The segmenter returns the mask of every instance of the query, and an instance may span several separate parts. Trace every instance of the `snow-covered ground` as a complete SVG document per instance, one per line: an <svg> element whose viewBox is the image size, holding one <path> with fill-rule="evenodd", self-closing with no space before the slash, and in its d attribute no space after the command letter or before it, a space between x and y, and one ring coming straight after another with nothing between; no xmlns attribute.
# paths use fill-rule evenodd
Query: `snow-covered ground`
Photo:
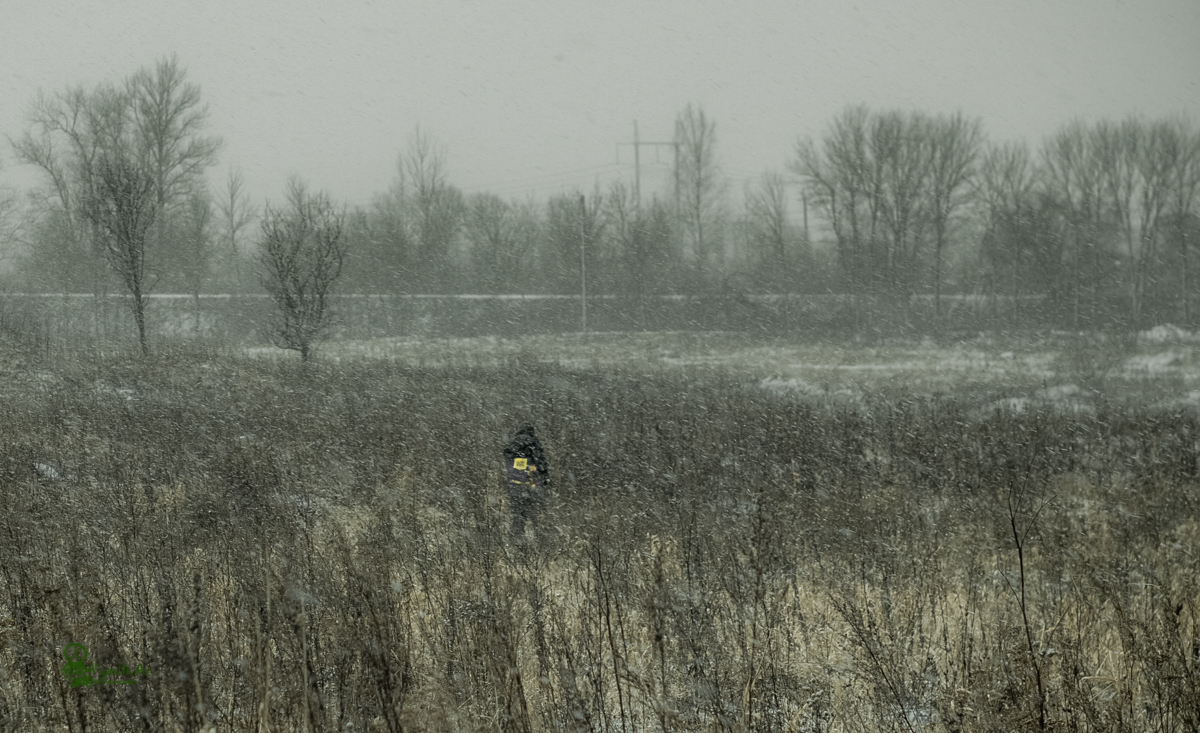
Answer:
<svg viewBox="0 0 1200 733"><path fill-rule="evenodd" d="M904 339L802 341L725 332L612 333L537 335L516 339L493 337L430 339L381 339L325 343L318 346L318 359L382 359L431 366L551 363L570 368L616 368L641 373L726 374L783 395L854 401L868 395L927 397L963 396L985 409L1023 410L1050 407L1076 413L1092 413L1100 401L1132 401L1164 407L1200 408L1200 334L1164 324L1130 338L1094 334L1058 333L1040 337L987 335L951 342ZM252 349L251 353L267 356L282 353L273 349Z"/></svg>

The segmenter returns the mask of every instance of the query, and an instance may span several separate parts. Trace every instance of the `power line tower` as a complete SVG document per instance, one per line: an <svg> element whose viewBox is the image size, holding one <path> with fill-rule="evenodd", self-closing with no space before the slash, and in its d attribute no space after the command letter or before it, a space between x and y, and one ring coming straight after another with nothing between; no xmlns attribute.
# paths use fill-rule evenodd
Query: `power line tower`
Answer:
<svg viewBox="0 0 1200 733"><path fill-rule="evenodd" d="M676 207L678 211L679 205L680 188L679 181L679 156L680 150L678 141L663 142L647 141L640 140L638 125L636 119L633 123L634 131L634 139L630 142L618 143L618 156L620 145L630 145L634 148L635 162L635 202L636 210L640 215L640 147L645 146L668 146L674 148L675 163L674 168Z"/></svg>

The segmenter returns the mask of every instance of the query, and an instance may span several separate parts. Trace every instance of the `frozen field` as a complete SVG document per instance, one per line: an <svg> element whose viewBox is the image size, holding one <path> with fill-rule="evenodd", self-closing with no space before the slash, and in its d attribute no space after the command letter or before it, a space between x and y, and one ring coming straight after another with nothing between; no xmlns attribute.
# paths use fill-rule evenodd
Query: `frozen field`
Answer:
<svg viewBox="0 0 1200 733"><path fill-rule="evenodd" d="M382 339L321 344L318 358L378 358L425 366L485 366L509 363L547 362L582 369L616 369L648 373L664 370L699 376L719 372L785 395L855 401L869 395L888 398L956 396L985 409L999 408L1021 410L1049 407L1076 412L1092 412L1100 402L1135 402L1167 408L1200 408L1200 335L1170 326L1160 326L1132 337L1061 332L1039 336L983 335L939 342L896 339L797 341L726 332L604 333L531 336L520 340L491 337L452 339ZM275 349L253 349L251 353L265 356L283 354Z"/></svg>

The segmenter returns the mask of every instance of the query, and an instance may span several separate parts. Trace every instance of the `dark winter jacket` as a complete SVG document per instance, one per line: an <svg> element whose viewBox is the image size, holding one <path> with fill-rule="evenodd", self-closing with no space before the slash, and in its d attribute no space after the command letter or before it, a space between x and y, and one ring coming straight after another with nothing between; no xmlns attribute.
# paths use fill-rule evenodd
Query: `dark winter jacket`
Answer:
<svg viewBox="0 0 1200 733"><path fill-rule="evenodd" d="M510 468L514 459L523 458L531 465L536 467L536 477L532 477L539 484L544 484L549 476L548 463L542 446L534 431L534 427L530 424L526 423L521 425L513 438L504 448L504 455L507 463Z"/></svg>

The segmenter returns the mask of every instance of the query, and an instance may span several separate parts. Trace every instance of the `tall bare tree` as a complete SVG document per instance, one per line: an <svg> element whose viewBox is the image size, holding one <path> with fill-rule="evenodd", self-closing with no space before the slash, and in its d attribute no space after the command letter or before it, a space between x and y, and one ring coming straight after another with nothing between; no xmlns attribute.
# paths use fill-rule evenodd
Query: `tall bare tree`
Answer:
<svg viewBox="0 0 1200 733"><path fill-rule="evenodd" d="M1072 323L1078 327L1086 315L1095 312L1103 287L1111 275L1111 264L1116 253L1105 203L1103 175L1100 164L1089 143L1088 129L1080 122L1072 122L1048 139L1042 147L1043 188L1062 212L1065 237L1063 254L1069 273L1065 289L1068 297Z"/></svg>
<svg viewBox="0 0 1200 733"><path fill-rule="evenodd" d="M160 216L156 226L156 244L165 247L168 216L174 214L174 206L184 204L192 187L200 181L207 168L214 164L221 145L221 139L203 134L208 122L207 105L202 103L199 85L187 82L185 69L181 67L176 55L157 61L152 69L143 68L134 73L126 82L133 120L143 153L154 175L156 204L159 211L166 215Z"/></svg>
<svg viewBox="0 0 1200 733"><path fill-rule="evenodd" d="M191 189L173 221L170 234L176 241L176 269L182 276L182 281L193 298L196 333L201 329L201 293L211 274L212 268L213 209L211 192L200 180Z"/></svg>
<svg viewBox="0 0 1200 733"><path fill-rule="evenodd" d="M420 277L424 275L419 258L420 254L412 232L411 217L402 172L386 192L376 195L368 207L357 209L348 221L347 237L350 241L353 254L347 265L347 285L361 292L381 294L415 290L420 287Z"/></svg>
<svg viewBox="0 0 1200 733"><path fill-rule="evenodd" d="M928 220L928 188L930 149L923 116L893 112L873 114L863 106L848 107L833 123L819 146L808 140L797 145L797 158L790 168L804 180L814 203L823 210L837 242L839 263L852 291L885 294L905 302L918 283L922 240Z"/></svg>
<svg viewBox="0 0 1200 733"><path fill-rule="evenodd" d="M869 148L882 182L883 216L889 235L885 250L885 282L890 295L906 300L914 288L919 274L921 227L925 223L930 159L927 126L924 118L916 114L904 115L898 112L888 112L877 115L872 126Z"/></svg>
<svg viewBox="0 0 1200 733"><path fill-rule="evenodd" d="M28 117L29 127L12 145L18 161L39 168L47 181L47 187L33 196L38 233L46 235L38 237L34 258L47 262L66 292L83 281L98 297L105 288L104 258L93 228L84 215L83 202L88 197L94 162L101 144L101 132L93 127L101 119L90 110L96 94L75 86L51 96L39 94Z"/></svg>
<svg viewBox="0 0 1200 733"><path fill-rule="evenodd" d="M241 267L242 259L241 241L243 232L254 220L256 213L245 188L244 178L241 172L230 168L217 207L224 264L224 268L233 288L239 292L244 286Z"/></svg>
<svg viewBox="0 0 1200 733"><path fill-rule="evenodd" d="M1113 224L1124 248L1124 284L1135 322L1140 319L1143 303L1142 275L1140 243L1143 238L1139 236L1137 201L1140 184L1139 167L1145 141L1140 122L1130 119L1121 124L1103 120L1091 128L1085 142L1087 152L1093 160L1099 174L1104 218Z"/></svg>
<svg viewBox="0 0 1200 733"><path fill-rule="evenodd" d="M648 308L650 296L665 292L670 283L671 269L674 263L672 241L672 217L670 209L657 197L647 206L637 206L635 192L622 182L615 182L604 198L603 209L604 229L611 253L607 276L611 283L611 291L630 299L639 328L648 323Z"/></svg>
<svg viewBox="0 0 1200 733"><path fill-rule="evenodd" d="M8 187L0 186L0 260L8 259L12 253L11 246L18 237L19 224L17 215L18 209L16 191ZM3 163L0 159L0 170L3 170Z"/></svg>
<svg viewBox="0 0 1200 733"><path fill-rule="evenodd" d="M825 218L835 238L839 265L849 290L855 294L872 290L877 276L877 263L882 259L878 254L877 237L882 207L881 193L882 183L868 151L868 125L870 114L865 106L848 107L833 122L819 146L809 139L798 142L791 170L804 181L814 204L825 213Z"/></svg>
<svg viewBox="0 0 1200 733"><path fill-rule="evenodd" d="M789 224L787 206L787 183L784 177L776 172L765 172L754 186L747 186L745 197L745 215L748 238L759 266L764 284L776 292L789 293L795 286L795 281L799 242Z"/></svg>
<svg viewBox="0 0 1200 733"><path fill-rule="evenodd" d="M150 283L146 280L146 254L149 231L160 211L156 194L154 172L129 128L128 97L120 90L106 88L98 91L88 105L88 113L96 119L90 125L100 138L95 158L90 162L90 176L83 187L82 212L93 228L94 235L108 262L128 290L141 350L147 354L145 311Z"/></svg>
<svg viewBox="0 0 1200 733"><path fill-rule="evenodd" d="M677 147L677 163L676 176L681 222L695 274L696 285L703 288L710 279L720 256L720 231L723 184L716 156L715 122L708 117L701 106L689 104L677 116L675 128L675 143Z"/></svg>
<svg viewBox="0 0 1200 733"><path fill-rule="evenodd" d="M269 324L268 336L281 348L299 351L302 361L309 361L315 342L331 322L330 296L345 263L347 247L343 232L345 213L336 209L325 193L310 193L301 179L293 178L288 181L287 203L280 209L265 207L260 244L260 280L275 305L275 313Z"/></svg>
<svg viewBox="0 0 1200 733"><path fill-rule="evenodd" d="M1006 143L987 147L982 155L972 184L974 200L981 207L984 227L981 250L991 293L1005 292L1014 296L1012 314L1014 320L1021 320L1021 295L1042 294L1057 298L1062 287L1063 240L1056 222L1058 213L1052 201L1039 190L1041 173L1026 144Z"/></svg>
<svg viewBox="0 0 1200 733"><path fill-rule="evenodd" d="M1178 275L1181 311L1185 323L1192 323L1191 291L1193 287L1190 276L1191 261L1190 253L1200 235L1200 218L1196 215L1200 207L1200 131L1193 129L1189 123L1183 120L1174 120L1169 123L1171 129L1167 144L1177 149L1177 163L1171 172L1171 181L1168 208L1168 227L1179 257Z"/></svg>
<svg viewBox="0 0 1200 733"><path fill-rule="evenodd" d="M967 120L959 113L949 117L937 117L927 121L926 134L928 138L930 161L928 191L929 215L934 232L934 277L935 315L940 317L944 254L950 221L968 198L974 165L983 139L981 123L977 120Z"/></svg>
<svg viewBox="0 0 1200 733"><path fill-rule="evenodd" d="M546 274L544 286L563 294L580 292L581 264L581 251L586 260L587 292L591 295L597 294L608 253L604 251L606 223L603 214L604 196L597 190L586 199L580 191L555 196L548 200L543 244L544 248L540 261L545 264L541 268ZM581 208L581 198L585 202Z"/></svg>
<svg viewBox="0 0 1200 733"><path fill-rule="evenodd" d="M1164 248L1162 243L1164 226L1167 221L1172 194L1172 185L1177 180L1175 169L1186 164L1184 146L1178 136L1178 129L1168 121L1161 121L1142 126L1140 152L1137 161L1137 172L1139 194L1136 200L1136 219L1131 217L1131 223L1137 222L1139 248L1135 287L1136 298L1135 317L1140 318L1148 298L1165 294L1160 292L1159 284L1165 274Z"/></svg>
<svg viewBox="0 0 1200 733"><path fill-rule="evenodd" d="M476 283L487 293L512 293L529 280L524 270L535 270L535 264L530 256L537 236L536 217L531 217L528 210L519 205L507 202L492 194L476 194L467 200L464 231L470 247L471 259L474 266Z"/></svg>
<svg viewBox="0 0 1200 733"><path fill-rule="evenodd" d="M410 220L418 250L418 261L425 273L423 287L436 292L445 290L451 280L452 256L462 224L465 206L461 191L447 183L446 154L443 148L418 128L410 140L408 151L401 161L402 190L411 213Z"/></svg>

